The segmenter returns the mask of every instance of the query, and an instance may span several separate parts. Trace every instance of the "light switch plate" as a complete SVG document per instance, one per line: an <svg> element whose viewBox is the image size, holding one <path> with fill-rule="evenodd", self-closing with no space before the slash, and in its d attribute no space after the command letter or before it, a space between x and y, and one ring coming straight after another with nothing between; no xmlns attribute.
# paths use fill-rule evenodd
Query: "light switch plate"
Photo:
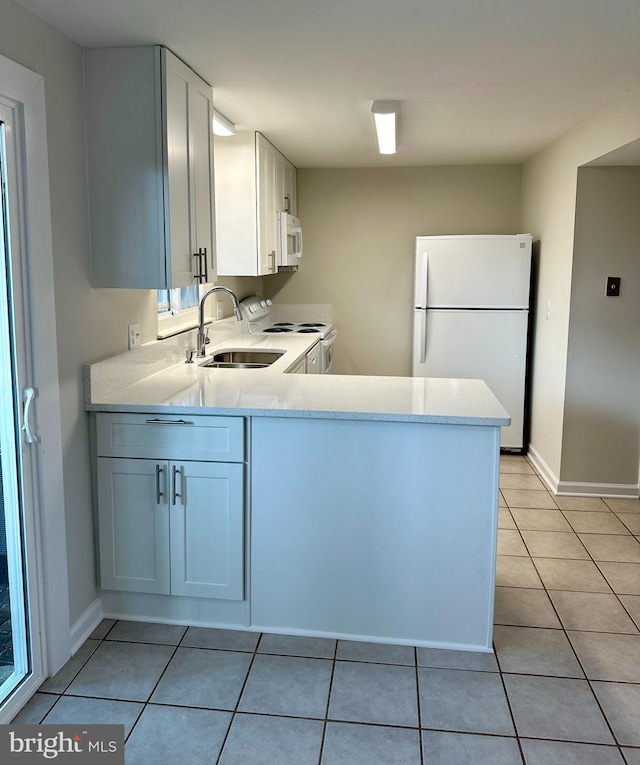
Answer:
<svg viewBox="0 0 640 765"><path fill-rule="evenodd" d="M606 296L611 297L615 297L619 296L620 292L621 282L621 277L611 277L607 277L606 290Z"/></svg>

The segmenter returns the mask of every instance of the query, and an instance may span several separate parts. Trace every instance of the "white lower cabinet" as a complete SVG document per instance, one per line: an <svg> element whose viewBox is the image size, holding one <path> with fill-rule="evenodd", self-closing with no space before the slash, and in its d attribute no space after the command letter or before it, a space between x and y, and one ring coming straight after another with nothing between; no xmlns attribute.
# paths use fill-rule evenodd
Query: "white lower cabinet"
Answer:
<svg viewBox="0 0 640 765"><path fill-rule="evenodd" d="M244 464L240 462L212 462L196 460L161 459L97 456L97 481L99 541L101 587L106 590L232 600L242 600L244 596ZM113 415L98 415L98 444L106 423L114 432ZM140 416L120 415L116 424L120 429L129 416L139 428ZM171 430L175 437L184 429L189 431L190 422ZM158 446L159 457L163 448ZM211 418L213 428L216 418Z"/></svg>

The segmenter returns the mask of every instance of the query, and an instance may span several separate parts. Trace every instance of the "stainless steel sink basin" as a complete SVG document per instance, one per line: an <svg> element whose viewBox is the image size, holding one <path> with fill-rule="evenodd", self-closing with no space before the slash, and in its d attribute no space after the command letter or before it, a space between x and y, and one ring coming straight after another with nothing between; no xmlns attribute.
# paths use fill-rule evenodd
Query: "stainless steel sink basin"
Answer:
<svg viewBox="0 0 640 765"><path fill-rule="evenodd" d="M271 365L284 354L284 351L275 351L267 350L250 349L246 350L233 350L221 351L212 355L212 357L202 364L203 367L216 368L249 369L254 369L265 368Z"/></svg>

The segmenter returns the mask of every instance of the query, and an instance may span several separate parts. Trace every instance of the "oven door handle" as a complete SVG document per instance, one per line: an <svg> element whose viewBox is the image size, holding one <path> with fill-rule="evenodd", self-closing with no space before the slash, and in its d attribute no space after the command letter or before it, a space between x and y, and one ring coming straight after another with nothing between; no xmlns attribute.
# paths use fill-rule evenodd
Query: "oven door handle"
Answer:
<svg viewBox="0 0 640 765"><path fill-rule="evenodd" d="M332 330L321 342L324 348L333 345L337 337L337 330Z"/></svg>

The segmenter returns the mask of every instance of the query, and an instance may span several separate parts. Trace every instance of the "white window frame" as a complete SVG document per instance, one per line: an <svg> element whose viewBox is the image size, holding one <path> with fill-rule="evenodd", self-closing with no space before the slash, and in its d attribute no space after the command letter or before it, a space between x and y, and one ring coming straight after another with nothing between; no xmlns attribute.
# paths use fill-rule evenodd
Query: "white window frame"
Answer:
<svg viewBox="0 0 640 765"><path fill-rule="evenodd" d="M182 310L180 304L180 287L169 291L170 310L161 312L158 308L158 329L157 336L159 340L178 333L198 326L198 306L193 306ZM198 287L198 300L200 300L204 293L214 285L211 284L201 285L193 285Z"/></svg>

